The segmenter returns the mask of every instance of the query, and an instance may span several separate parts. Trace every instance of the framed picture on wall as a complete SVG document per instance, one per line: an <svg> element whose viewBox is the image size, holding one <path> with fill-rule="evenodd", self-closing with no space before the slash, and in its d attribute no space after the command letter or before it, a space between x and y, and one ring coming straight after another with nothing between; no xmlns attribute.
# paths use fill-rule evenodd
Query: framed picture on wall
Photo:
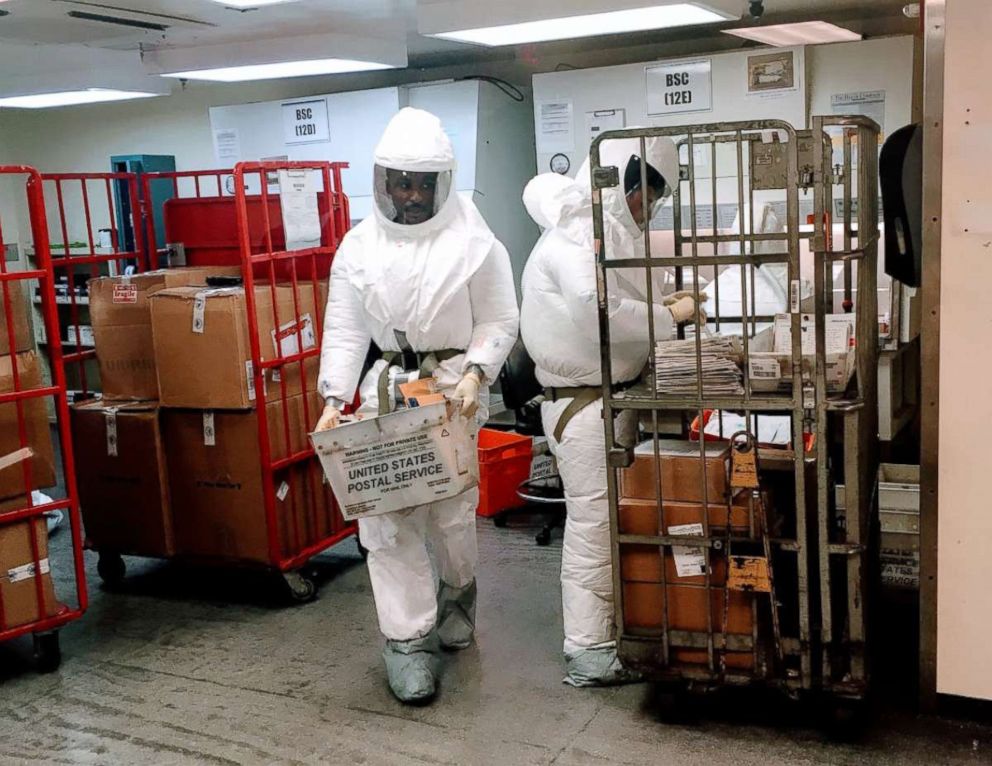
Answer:
<svg viewBox="0 0 992 766"><path fill-rule="evenodd" d="M790 50L771 53L747 56L747 95L755 95L783 91L791 91L796 89L797 83L795 60L795 52Z"/></svg>

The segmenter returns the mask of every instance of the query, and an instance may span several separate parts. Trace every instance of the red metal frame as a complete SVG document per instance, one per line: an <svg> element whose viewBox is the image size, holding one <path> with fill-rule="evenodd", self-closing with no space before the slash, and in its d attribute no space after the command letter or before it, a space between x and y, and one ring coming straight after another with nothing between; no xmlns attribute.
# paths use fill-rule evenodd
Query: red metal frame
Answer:
<svg viewBox="0 0 992 766"><path fill-rule="evenodd" d="M223 198L223 177L232 176L233 170L199 170L197 171L179 171L144 173L141 176L142 215L145 227L146 259L151 268L156 268L158 264L157 239L153 209L152 184L156 181L170 181L175 199L184 199L180 185L183 180L192 180L193 189L192 199ZM208 179L206 193L215 186L216 194L204 193L203 179Z"/></svg>
<svg viewBox="0 0 992 766"><path fill-rule="evenodd" d="M147 267L146 251L144 246L137 178L133 173L62 173L42 175L45 202L54 207L62 241L61 253L51 253L52 273L64 272L69 284L68 301L70 318L76 327L75 338L62 339L61 344L53 342L54 337L61 338L61 329L57 323L58 335L46 334L50 345L63 345L72 350L62 356L65 365L77 365L80 394L87 395L93 393L86 371L86 361L97 359L94 346L83 344L79 329L79 305L75 289L75 278L79 267L89 267L90 279L105 275L101 270L101 266L115 263L117 273L122 273L124 266L133 265L136 272L146 271ZM134 250L122 250L115 205L115 194L112 185L116 182L125 182L130 200L131 224L134 240ZM67 193L78 189L82 204L83 220L80 224L85 227L87 252L72 254L70 246L70 232L67 213ZM95 224L91 195L94 188L101 197L105 195L106 207L105 227ZM101 228L110 228L111 234L111 253L98 253L93 233Z"/></svg>
<svg viewBox="0 0 992 766"><path fill-rule="evenodd" d="M36 572L40 571L41 558L36 536L37 525L45 526L44 512L51 510L64 510L68 516L73 552L77 607L63 606L55 615L24 625L9 627L5 621L3 605L0 598L0 642L29 633L42 633L52 631L81 616L88 606L83 560L81 526L69 423L69 413L64 362L61 343L49 345L48 354L51 365L52 385L29 389L22 387L15 353L11 355L15 391L0 394L0 404L14 403L17 408L20 446L28 446L24 403L31 399L54 398L58 424L66 497L43 505L29 506L0 514L0 526L27 519L30 525L33 562ZM41 301L40 306L48 336L53 337L59 330L42 176L33 168L25 166L0 166L0 176L26 176L26 193L37 268L21 271L8 271L6 261L0 256L0 290L3 294L9 344L12 350L15 346L10 285L18 280L28 285L30 280L37 280ZM49 611L42 577L34 577L38 611L42 615ZM31 465L25 461L22 468L26 486L32 486ZM3 229L0 221L0 253L3 253Z"/></svg>
<svg viewBox="0 0 992 766"><path fill-rule="evenodd" d="M306 377L306 359L319 357L323 328L319 318L322 310L318 280L328 280L331 260L350 223L348 203L341 186L341 172L346 163L312 162L240 162L234 169L238 232L257 400L258 426L266 521L268 528L270 563L284 572L299 567L310 558L356 532L356 525L345 523L341 518L329 489L324 483L313 449L309 447L280 461L273 460L269 440L269 430L264 379L266 372L297 365L302 378L304 419L308 425L315 423L319 413L311 411L309 399L311 392ZM321 227L321 244L317 247L295 250L275 249L272 232L281 221L271 219L267 174L285 170L305 170L320 173L323 192L318 198ZM275 349L276 358L263 362L255 292L256 285L270 287L275 327L282 327L287 317L278 316L276 285L285 284L287 272L293 293L295 327L300 327L300 274L308 276L317 312L315 348L305 349L301 340L297 342L298 353L284 356L281 344ZM310 493L304 498L296 497L296 488L291 485L289 503L292 510L294 554L286 556L280 548L277 517L275 471L301 465L307 472ZM308 519L315 528L321 499L332 515L331 533L313 544L301 547L296 508L299 501L305 502ZM263 238L262 247L249 236L252 230L245 177L257 177L262 204L251 209L261 211ZM287 444L290 430L286 375L280 375L279 395Z"/></svg>
<svg viewBox="0 0 992 766"><path fill-rule="evenodd" d="M350 207L342 186L341 173L347 163L317 162L271 162L243 163L232 169L146 173L141 175L146 258L154 267L158 262L152 186L156 181L170 181L175 197L165 204L202 218L207 228L201 228L199 219L192 221L196 235L206 235L202 250L187 249L188 265L240 265L246 293L247 314L255 381L261 471L270 565L283 573L302 567L309 559L357 532L357 524L344 522L311 448L274 460L269 438L269 414L265 406L275 400L281 402L283 432L288 445L290 424L286 377L282 374L277 397L267 398L263 377L271 370L298 367L302 380L304 420L312 427L319 415L309 401L316 385L306 378L306 362L319 356L323 328L318 316L323 312L319 280L327 283L332 258L350 223ZM280 317L275 306L276 285L293 287L295 321L300 322L301 281L309 283L318 317L314 318L317 346L292 355L282 355L282 348L277 348L278 359L262 362L261 343L269 339L260 337L254 288L268 284L272 292L276 326L282 326L290 317ZM284 249L279 196L269 192L268 173L305 168L320 173L324 190L317 196L321 225L321 242L319 247L290 251ZM285 502L292 512L287 552L282 549L276 500L277 474L290 469L306 471L305 493L298 493L296 483L290 482ZM301 515L312 529L329 528L329 533L304 542L299 524ZM183 240L188 231L170 232L170 217L162 211L168 239ZM233 207L237 229L227 232L229 208ZM255 182L261 194L246 194L246 179ZM234 195L225 192L225 177L233 178Z"/></svg>

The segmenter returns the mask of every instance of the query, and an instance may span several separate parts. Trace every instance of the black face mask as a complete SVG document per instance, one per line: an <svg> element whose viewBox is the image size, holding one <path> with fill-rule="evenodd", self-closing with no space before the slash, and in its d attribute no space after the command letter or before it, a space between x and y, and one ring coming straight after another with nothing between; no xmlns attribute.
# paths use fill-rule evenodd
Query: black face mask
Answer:
<svg viewBox="0 0 992 766"><path fill-rule="evenodd" d="M642 178L640 157L632 154L626 166L623 179L625 195L629 195L641 187ZM645 163L647 185L658 192L659 197L664 196L664 191L667 185L666 180L659 171L649 164Z"/></svg>

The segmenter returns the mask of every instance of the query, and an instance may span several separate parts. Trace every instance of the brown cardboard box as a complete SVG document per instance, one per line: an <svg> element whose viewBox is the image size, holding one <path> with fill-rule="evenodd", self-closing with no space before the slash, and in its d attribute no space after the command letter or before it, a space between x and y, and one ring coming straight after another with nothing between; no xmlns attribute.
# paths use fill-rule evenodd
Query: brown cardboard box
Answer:
<svg viewBox="0 0 992 766"><path fill-rule="evenodd" d="M125 277L102 277L89 281L90 311L104 397L110 399L154 400L158 398L157 380L153 350L149 297L160 290L187 285L205 285L208 276L240 276L240 267L206 267L166 269Z"/></svg>
<svg viewBox="0 0 992 766"><path fill-rule="evenodd" d="M703 503L703 473L699 442L669 439L661 439L659 443L659 462L661 473L661 492L663 500L699 503ZM640 444L635 450L635 458L632 466L621 471L621 495L626 498L649 500L655 500L657 495L656 464L653 441ZM727 486L726 465L729 455L729 446L724 443L705 442L705 466L706 500L710 503L723 503L726 499Z"/></svg>
<svg viewBox="0 0 992 766"><path fill-rule="evenodd" d="M659 634L663 627L666 588L661 583L625 582L623 586L623 604L625 625L629 633L649 635ZM706 591L702 588L668 584L667 589L667 604L669 627L671 631L688 631L705 633L708 629L706 603ZM751 603L753 595L731 590L727 619L728 635L753 636L753 625ZM709 602L714 634L723 633L725 606L725 593L721 588L711 590ZM683 648L672 648L672 657L675 662L690 664L706 664L708 659L706 650ZM748 669L753 667L753 655L749 652L730 652L726 655L728 668ZM721 639L715 638L718 647Z"/></svg>
<svg viewBox="0 0 992 766"><path fill-rule="evenodd" d="M181 554L270 564L259 445L257 411L237 412L213 411L213 445L206 444L204 411L163 410L162 415L168 462L177 547ZM315 458L276 473L275 482L281 553L295 553L330 530L331 509L322 486L319 466ZM287 446L281 400L268 403L266 409L272 457L276 461L307 448L307 435L320 410L318 397L311 396L309 418L304 417L302 395L287 400L290 419L290 438Z"/></svg>
<svg viewBox="0 0 992 766"><path fill-rule="evenodd" d="M23 400L21 404L9 402L0 405L0 458L21 449L18 409L23 409L27 440L27 445L33 452L30 462L31 476L30 486L26 486L23 463L18 463L0 471L0 499L21 495L31 490L53 486L56 482L55 459L48 419L46 398L35 397ZM19 378L19 390L39 389L43 386L37 355L33 351L16 355ZM0 393L14 392L13 364L14 356L0 356Z"/></svg>
<svg viewBox="0 0 992 766"><path fill-rule="evenodd" d="M63 607L56 599L49 563L47 529L44 519L26 520L4 523L2 514L24 507L20 501L0 503L0 605L0 629L17 627L55 616ZM35 573L40 568L42 579L43 601L39 604ZM40 567L36 566L31 540L32 527L37 546Z"/></svg>
<svg viewBox="0 0 992 766"><path fill-rule="evenodd" d="M204 295L202 312L197 310L197 298L204 293L199 288L187 287L160 291L151 300L153 333L161 406L204 409L245 409L253 407L256 399L244 288L213 290ZM298 299L301 332L296 332L297 326L293 290L281 284L275 288L277 312L280 326L278 343L285 357L316 347L319 315L315 309L312 289L300 289ZM262 362L277 358L276 326L273 309L273 291L269 285L258 285L254 291ZM302 392L300 364L295 362L283 367L287 395L293 395ZM315 390L319 358L313 355L304 364L308 391ZM281 391L279 376L269 373L264 378L269 397Z"/></svg>
<svg viewBox="0 0 992 766"><path fill-rule="evenodd" d="M657 501L621 497L619 503L619 530L621 534L658 535L658 505ZM662 506L666 533L669 526L697 523L702 523L703 507L702 503L692 503L673 501L665 501ZM731 510L731 523L733 532L739 535L749 532L749 512L745 497L740 497ZM710 503L708 510L708 522L710 530L719 530L725 533L727 522L727 505Z"/></svg>
<svg viewBox="0 0 992 766"><path fill-rule="evenodd" d="M152 557L171 557L175 552L164 446L161 435L158 404L154 402L109 403L103 400L75 404L72 408L72 428L80 506L87 538L96 550Z"/></svg>
<svg viewBox="0 0 992 766"><path fill-rule="evenodd" d="M30 305L28 299L28 291L25 283L18 281L7 281L6 286L11 298L12 323L14 338L14 353L26 352L34 349L34 339L32 335ZM9 330L7 322L4 287L0 284L0 355L7 355L11 353Z"/></svg>

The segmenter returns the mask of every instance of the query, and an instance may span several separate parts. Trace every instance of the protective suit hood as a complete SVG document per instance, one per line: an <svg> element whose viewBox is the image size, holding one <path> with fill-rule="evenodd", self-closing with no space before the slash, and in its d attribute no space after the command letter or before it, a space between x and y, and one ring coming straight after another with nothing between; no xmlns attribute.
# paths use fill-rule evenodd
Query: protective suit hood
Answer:
<svg viewBox="0 0 992 766"><path fill-rule="evenodd" d="M557 227L573 242L592 246L592 187L590 161L587 157L580 167L575 180L570 183L563 183L560 176L550 173L539 175L528 184L523 195L524 204L532 218L544 229ZM602 199L605 226L607 230L607 257L631 257L636 246L644 234L631 215L622 184L603 190ZM679 172L678 151L673 141L665 136L645 139L645 160L662 174L669 188L673 188L678 182ZM631 156L640 156L640 139L621 139L602 142L600 146L600 165L617 167L621 176Z"/></svg>
<svg viewBox="0 0 992 766"><path fill-rule="evenodd" d="M377 169L374 180L376 200L388 199L384 174L378 169L390 169L411 172L431 172L439 174L438 194L444 194L443 202L433 217L419 224L400 224L384 213L379 204L373 205L376 218L386 231L412 238L429 234L447 226L457 214L458 196L453 187L454 175L457 167L453 147L438 118L429 112L405 106L391 119L374 151L374 163Z"/></svg>

